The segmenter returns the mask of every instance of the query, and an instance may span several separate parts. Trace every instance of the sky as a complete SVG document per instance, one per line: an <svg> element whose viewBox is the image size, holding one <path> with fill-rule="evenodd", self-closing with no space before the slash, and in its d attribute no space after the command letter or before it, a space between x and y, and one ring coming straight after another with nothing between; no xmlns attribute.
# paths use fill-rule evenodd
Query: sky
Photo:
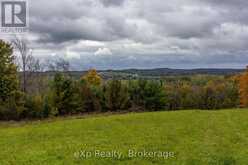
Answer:
<svg viewBox="0 0 248 165"><path fill-rule="evenodd" d="M29 46L33 51L33 55L42 59L62 57L70 61L72 70L83 70L91 68L104 69L149 68L244 68L248 63L248 12L247 8L248 4L248 0L135 0L34 0L29 2L29 33L23 34L29 41ZM10 36L0 34L4 38L9 38Z"/></svg>

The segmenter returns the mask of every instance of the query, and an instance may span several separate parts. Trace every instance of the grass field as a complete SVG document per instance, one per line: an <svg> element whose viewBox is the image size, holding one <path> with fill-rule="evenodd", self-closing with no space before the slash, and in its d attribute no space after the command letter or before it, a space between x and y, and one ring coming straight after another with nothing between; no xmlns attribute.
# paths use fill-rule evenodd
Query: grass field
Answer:
<svg viewBox="0 0 248 165"><path fill-rule="evenodd" d="M224 165L234 164L243 165L248 164L248 111L244 110L225 110L221 111L182 111L170 112L134 113L130 114L107 116L92 116L82 119L57 119L53 121L48 121L24 123L0 123L0 165L27 165L31 164L38 165L50 165L63 164L67 165L74 164L94 164L98 165L119 164L134 164L138 165L155 164L179 164L197 165L212 164ZM141 154L145 152L154 155L129 155L128 153L138 151ZM123 154L119 157L108 154L115 151ZM105 155L98 155L100 151Z"/></svg>

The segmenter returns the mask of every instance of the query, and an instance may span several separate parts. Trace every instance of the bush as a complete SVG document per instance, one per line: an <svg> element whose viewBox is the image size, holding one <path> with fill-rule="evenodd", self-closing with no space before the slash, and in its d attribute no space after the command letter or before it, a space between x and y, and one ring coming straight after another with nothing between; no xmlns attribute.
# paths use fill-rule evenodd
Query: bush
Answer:
<svg viewBox="0 0 248 165"><path fill-rule="evenodd" d="M24 99L23 101L24 94L22 92L18 91L13 91L15 92L11 92L7 101L3 102L0 103L0 120L17 120L21 119L21 115L24 110Z"/></svg>
<svg viewBox="0 0 248 165"><path fill-rule="evenodd" d="M43 108L43 101L41 97L42 96L36 95L38 96L28 96L26 97L25 106L25 110L22 114L22 117L25 118L42 118L43 114L42 116Z"/></svg>
<svg viewBox="0 0 248 165"><path fill-rule="evenodd" d="M35 95L33 96L26 96L25 103L24 107L25 107L21 114L21 118L37 118L41 119L42 118L46 118L52 115L52 107L47 96L45 97L40 96L42 95Z"/></svg>

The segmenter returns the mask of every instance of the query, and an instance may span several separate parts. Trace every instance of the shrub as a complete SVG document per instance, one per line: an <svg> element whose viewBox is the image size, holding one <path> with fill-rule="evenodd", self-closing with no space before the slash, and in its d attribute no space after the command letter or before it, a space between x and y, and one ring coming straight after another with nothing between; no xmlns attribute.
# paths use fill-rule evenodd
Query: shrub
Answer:
<svg viewBox="0 0 248 165"><path fill-rule="evenodd" d="M1 102L0 105L0 120L17 120L21 119L21 114L24 110L24 99L23 101L24 94L22 92L18 91L13 91L15 92L11 92L7 101L5 102Z"/></svg>
<svg viewBox="0 0 248 165"><path fill-rule="evenodd" d="M25 111L23 111L22 116L22 118L42 118L43 116L43 101L41 96L39 95L35 95L37 96L27 96L25 102Z"/></svg>

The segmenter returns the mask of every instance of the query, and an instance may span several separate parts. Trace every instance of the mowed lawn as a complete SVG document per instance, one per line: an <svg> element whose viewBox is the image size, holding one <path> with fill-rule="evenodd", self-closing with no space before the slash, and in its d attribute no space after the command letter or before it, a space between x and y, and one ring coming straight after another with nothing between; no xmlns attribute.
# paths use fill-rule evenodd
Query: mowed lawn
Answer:
<svg viewBox="0 0 248 165"><path fill-rule="evenodd" d="M113 164L134 164L138 165L155 164L166 164L170 165L177 164L199 165L210 164L227 165L232 164L243 165L248 164L248 110L198 111L190 111L161 112L141 113L135 113L119 115L105 116L91 116L81 119L59 119L47 121L23 123L13 123L4 122L0 123L0 165L48 165L65 164L63 165L78 164L106 165ZM130 157L128 154L129 150L138 151L159 152L157 151L172 153L174 154L167 157L153 156L142 156ZM104 158L93 155L96 150L105 152L116 151L123 153L121 157ZM93 153L88 158L84 158L83 151Z"/></svg>

